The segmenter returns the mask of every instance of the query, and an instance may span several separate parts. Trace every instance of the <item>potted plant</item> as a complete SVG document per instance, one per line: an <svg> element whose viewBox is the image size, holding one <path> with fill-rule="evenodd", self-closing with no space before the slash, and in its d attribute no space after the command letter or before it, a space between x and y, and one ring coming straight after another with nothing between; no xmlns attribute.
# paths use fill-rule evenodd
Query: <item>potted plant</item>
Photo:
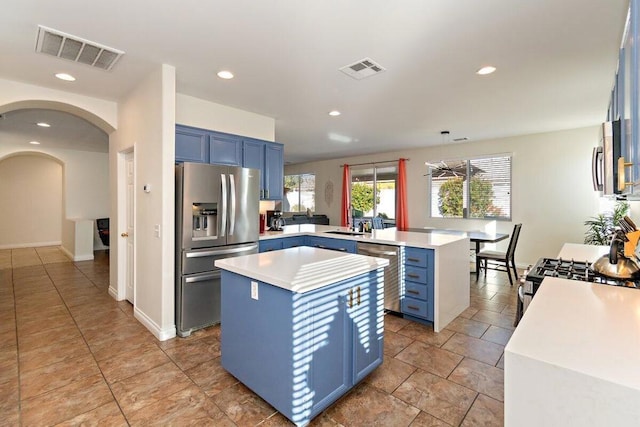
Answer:
<svg viewBox="0 0 640 427"><path fill-rule="evenodd" d="M618 201L611 212L601 213L583 223L588 227L585 236L584 243L594 245L610 245L614 233L620 219L627 215L629 211L629 203L622 201Z"/></svg>

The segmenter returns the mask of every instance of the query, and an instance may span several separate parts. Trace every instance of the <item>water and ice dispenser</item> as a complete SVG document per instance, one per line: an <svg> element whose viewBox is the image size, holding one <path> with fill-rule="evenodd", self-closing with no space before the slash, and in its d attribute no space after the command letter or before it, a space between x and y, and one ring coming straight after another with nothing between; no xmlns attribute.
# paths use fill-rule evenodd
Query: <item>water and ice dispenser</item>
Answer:
<svg viewBox="0 0 640 427"><path fill-rule="evenodd" d="M193 238L204 238L216 236L217 224L218 224L217 203L193 203L192 208L192 234Z"/></svg>

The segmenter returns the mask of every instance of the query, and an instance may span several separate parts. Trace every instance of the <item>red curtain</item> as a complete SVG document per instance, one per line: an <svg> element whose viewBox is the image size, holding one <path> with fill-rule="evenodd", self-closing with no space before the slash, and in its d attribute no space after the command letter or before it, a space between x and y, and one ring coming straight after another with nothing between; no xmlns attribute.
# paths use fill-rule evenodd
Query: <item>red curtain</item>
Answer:
<svg viewBox="0 0 640 427"><path fill-rule="evenodd" d="M343 227L348 226L351 219L349 218L350 204L350 174L349 165L344 164L343 169L343 180L342 187L341 210L341 224Z"/></svg>
<svg viewBox="0 0 640 427"><path fill-rule="evenodd" d="M396 228L401 231L405 231L409 228L408 219L407 190L406 187L406 159L399 159L398 174L397 202L396 207Z"/></svg>

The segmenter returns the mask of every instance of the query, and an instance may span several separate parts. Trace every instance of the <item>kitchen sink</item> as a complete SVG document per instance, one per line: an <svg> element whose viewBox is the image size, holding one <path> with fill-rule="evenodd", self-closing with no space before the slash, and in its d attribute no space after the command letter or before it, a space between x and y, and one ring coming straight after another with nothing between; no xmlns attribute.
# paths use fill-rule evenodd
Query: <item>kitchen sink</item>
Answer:
<svg viewBox="0 0 640 427"><path fill-rule="evenodd" d="M346 231L337 230L333 231L328 231L324 233L331 234L345 235L354 236L361 236L365 234L364 232Z"/></svg>

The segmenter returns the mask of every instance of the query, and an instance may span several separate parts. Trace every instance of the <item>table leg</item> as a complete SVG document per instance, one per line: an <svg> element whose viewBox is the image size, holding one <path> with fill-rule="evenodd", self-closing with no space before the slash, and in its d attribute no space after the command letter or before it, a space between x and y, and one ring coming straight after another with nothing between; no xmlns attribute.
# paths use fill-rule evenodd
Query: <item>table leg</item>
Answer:
<svg viewBox="0 0 640 427"><path fill-rule="evenodd" d="M480 250L480 243L481 242L477 241L475 243L475 253L476 275L479 277L480 262L478 256L478 254Z"/></svg>

